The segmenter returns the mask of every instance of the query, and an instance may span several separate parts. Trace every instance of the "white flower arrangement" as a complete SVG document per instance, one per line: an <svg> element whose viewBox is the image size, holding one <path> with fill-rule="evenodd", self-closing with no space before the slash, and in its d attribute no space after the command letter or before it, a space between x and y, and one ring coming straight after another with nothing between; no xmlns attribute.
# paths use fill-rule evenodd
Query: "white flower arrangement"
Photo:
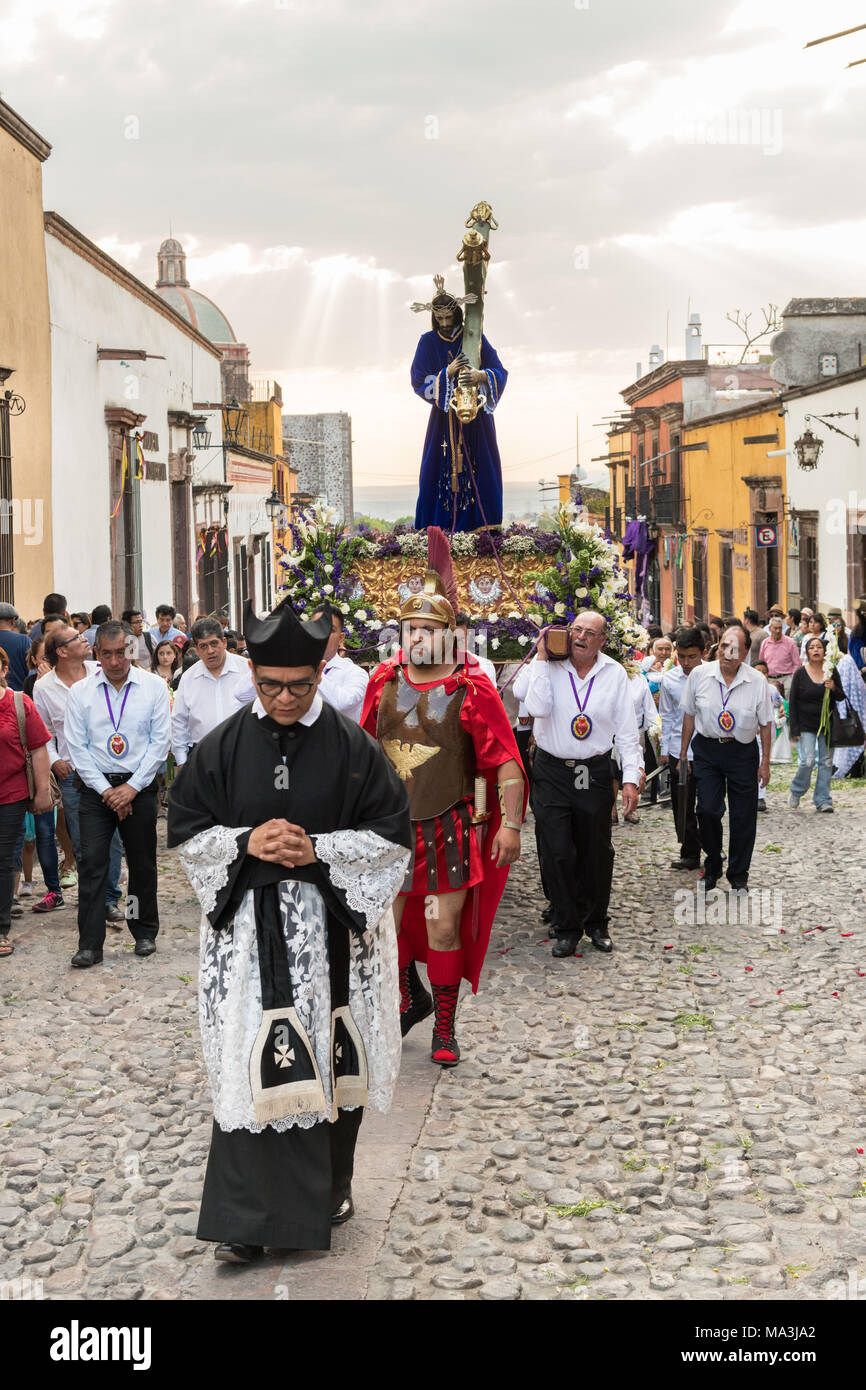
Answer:
<svg viewBox="0 0 866 1390"><path fill-rule="evenodd" d="M402 555L409 558L427 559L427 532L411 532L400 536L398 541Z"/></svg>
<svg viewBox="0 0 866 1390"><path fill-rule="evenodd" d="M519 533L512 535L506 535L503 544L503 550L507 553L522 556L533 554L535 549L535 543L531 537Z"/></svg>
<svg viewBox="0 0 866 1390"><path fill-rule="evenodd" d="M475 555L476 551L476 540L475 535L471 532L458 532L453 535L451 539L451 552L454 557L471 557Z"/></svg>
<svg viewBox="0 0 866 1390"><path fill-rule="evenodd" d="M322 586L322 592L325 596L334 592L333 585L327 584Z"/></svg>

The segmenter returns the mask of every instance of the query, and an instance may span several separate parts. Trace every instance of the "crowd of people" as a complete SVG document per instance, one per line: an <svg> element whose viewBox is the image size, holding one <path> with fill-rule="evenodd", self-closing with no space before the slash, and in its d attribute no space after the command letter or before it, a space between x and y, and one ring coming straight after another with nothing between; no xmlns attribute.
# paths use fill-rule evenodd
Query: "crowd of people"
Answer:
<svg viewBox="0 0 866 1390"><path fill-rule="evenodd" d="M399 1066L401 1037L432 1015L431 1061L444 1068L460 1063L455 1009L463 979L475 990L530 799L547 926L555 958L572 957L584 934L597 951L610 955L615 820L635 824L640 794L652 795L667 767L679 852L673 870L700 873L704 891L716 890L724 868L723 816L729 814L727 878L732 890L745 889L771 761L798 760L788 805L797 808L815 773L815 810L832 811L830 776L857 774L864 754L866 599L849 634L840 614L779 609L650 633L649 649L633 674L606 653L605 616L586 609L567 627L542 631L528 659L495 667L473 653L468 618L458 610L453 578L430 570L424 590L404 598L400 648L363 667L345 650L342 614L325 604L305 621L285 602L262 620L246 605L243 635L230 630L223 613L187 620L164 603L148 628L140 611L69 613L63 594L47 595L42 618L28 627L9 604L0 606L0 956L12 954L11 917L24 913L37 855L46 889L30 909L44 915L64 908L64 891L77 887L77 970L100 965L107 930L129 927L138 958L154 954L159 930L156 821L167 809L167 845L176 847L202 907L204 929L200 980L203 1047L216 1110L199 1232L225 1260L246 1264L266 1246L327 1249L331 1226L352 1216L351 1167L363 1106L387 1107ZM124 857L127 871L125 914L119 908Z"/></svg>

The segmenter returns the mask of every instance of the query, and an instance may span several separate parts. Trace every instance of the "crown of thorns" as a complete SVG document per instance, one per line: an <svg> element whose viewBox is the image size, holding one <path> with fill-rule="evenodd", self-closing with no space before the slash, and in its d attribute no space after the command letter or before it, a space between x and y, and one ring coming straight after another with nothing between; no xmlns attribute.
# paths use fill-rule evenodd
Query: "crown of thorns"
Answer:
<svg viewBox="0 0 866 1390"><path fill-rule="evenodd" d="M414 312L430 311L436 308L444 308L457 307L469 303L477 302L477 295L471 293L457 298L445 290L444 276L434 275L434 285L437 292L431 302L413 302L409 308Z"/></svg>

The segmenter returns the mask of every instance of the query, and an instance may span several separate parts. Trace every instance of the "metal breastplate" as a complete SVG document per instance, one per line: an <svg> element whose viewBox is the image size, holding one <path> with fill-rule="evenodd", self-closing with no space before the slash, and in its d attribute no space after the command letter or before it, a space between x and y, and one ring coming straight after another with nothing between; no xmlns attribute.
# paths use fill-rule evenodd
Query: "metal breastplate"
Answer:
<svg viewBox="0 0 866 1390"><path fill-rule="evenodd" d="M451 694L446 693L443 683L422 692L409 683L400 668L396 680L385 683L380 701L377 722L377 737L385 753L404 782L409 796L411 820L416 821L436 817L473 793L476 767L473 741L461 724L460 715L467 688L461 685Z"/></svg>

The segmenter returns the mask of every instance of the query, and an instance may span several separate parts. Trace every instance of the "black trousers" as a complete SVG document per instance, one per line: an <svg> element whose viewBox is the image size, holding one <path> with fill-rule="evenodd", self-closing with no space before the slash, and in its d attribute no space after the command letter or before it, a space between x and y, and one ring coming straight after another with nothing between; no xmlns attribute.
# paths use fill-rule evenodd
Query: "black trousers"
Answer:
<svg viewBox="0 0 866 1390"><path fill-rule="evenodd" d="M541 847L546 886L559 935L606 932L614 858L611 834L613 791L608 753L570 766L538 748L534 762L531 796ZM588 786L581 786L581 780L588 780ZM584 779L578 776L585 769Z"/></svg>
<svg viewBox="0 0 866 1390"><path fill-rule="evenodd" d="M24 823L24 818L27 808L27 798L0 805L0 935L6 935L10 932L11 918L11 911L14 896L15 848Z"/></svg>
<svg viewBox="0 0 866 1390"><path fill-rule="evenodd" d="M727 876L730 881L747 879L754 845L757 823L759 750L755 739L744 745L735 740L726 744L696 733L693 743L693 768L697 797L697 816L701 842L711 870L718 875L722 866L722 819L727 798L729 820L729 842Z"/></svg>
<svg viewBox="0 0 866 1390"><path fill-rule="evenodd" d="M651 741L648 736L644 734L643 741L644 766L647 777L656 770L658 764ZM657 804L659 791L659 780L657 776L649 783L649 794L650 804Z"/></svg>
<svg viewBox="0 0 866 1390"><path fill-rule="evenodd" d="M696 813L696 783L691 771L686 786L679 784L679 761L672 758L669 764L672 808L678 840L680 844L680 857L684 860L700 860L701 844Z"/></svg>
<svg viewBox="0 0 866 1390"><path fill-rule="evenodd" d="M109 869L109 848L114 831L118 830L125 849L128 868L127 923L134 939L156 938L159 928L157 897L156 833L157 807L157 786L155 781L137 794L131 804L131 814L121 820L104 802L99 794L82 783L79 816L82 857L79 864L78 881L79 900L78 911L79 949L102 949L106 934L105 917L106 887Z"/></svg>

